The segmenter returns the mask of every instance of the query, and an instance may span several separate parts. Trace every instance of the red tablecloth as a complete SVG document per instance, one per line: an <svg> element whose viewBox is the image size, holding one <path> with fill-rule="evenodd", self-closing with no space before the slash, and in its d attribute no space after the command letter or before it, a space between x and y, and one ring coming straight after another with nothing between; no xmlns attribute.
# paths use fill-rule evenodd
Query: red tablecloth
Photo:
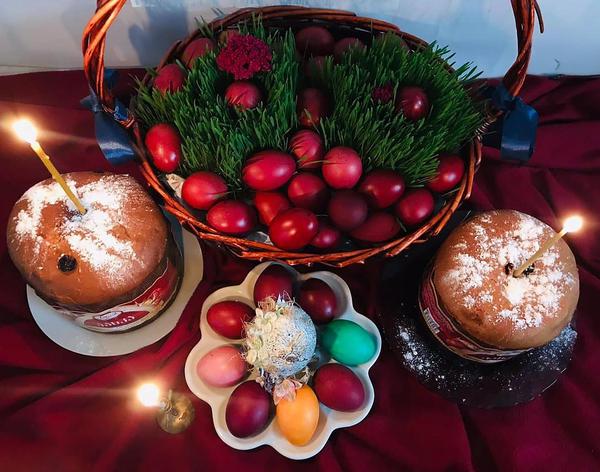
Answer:
<svg viewBox="0 0 600 472"><path fill-rule="evenodd" d="M477 176L472 201L481 208L512 208L527 212L558 228L560 217L575 211L586 216L586 230L568 238L580 264L581 292L578 315L579 336L572 363L557 385L529 404L502 410L463 409L426 390L401 368L386 347L371 374L376 392L375 404L369 416L359 425L335 432L322 452L313 459L297 463L281 456L267 446L246 453L229 448L216 436L208 406L194 397L196 420L188 431L174 437L160 431L151 411L140 408L133 399L134 388L144 379L157 379L168 386L187 391L182 369L188 352L199 339L198 318L203 299L216 287L240 282L251 265L207 250L205 276L174 331L161 341L126 357L92 358L71 353L50 342L34 323L26 305L24 283L8 258L4 237L0 238L2 263L0 271L0 471L31 470L282 470L307 468L330 471L345 470L600 470L600 318L597 311L600 300L600 243L597 218L600 213L600 79L528 79L523 96L539 110L541 117L536 153L527 165L521 166L499 161L496 150L486 149L484 164ZM32 117L43 131L40 139L60 170L109 169L95 143L91 113L80 108L78 100L88 92L81 72L39 74L0 78L0 225L2 234L10 209L19 196L32 185L48 175L26 145L16 142L5 127L12 117L24 115ZM367 284L363 266L341 272L352 288L358 309L372 318L378 313L378 282L373 270ZM118 171L136 171L131 165Z"/></svg>

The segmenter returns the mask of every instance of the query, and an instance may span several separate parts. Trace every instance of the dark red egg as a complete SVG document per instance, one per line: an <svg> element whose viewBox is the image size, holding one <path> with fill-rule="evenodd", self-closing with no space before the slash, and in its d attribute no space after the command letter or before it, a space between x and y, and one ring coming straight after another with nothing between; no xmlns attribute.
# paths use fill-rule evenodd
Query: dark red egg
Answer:
<svg viewBox="0 0 600 472"><path fill-rule="evenodd" d="M365 195L370 206L374 208L381 209L386 208L394 204L402 195L405 189L405 181L401 175L391 170L380 169L370 172L364 179L359 186L358 191Z"/></svg>
<svg viewBox="0 0 600 472"><path fill-rule="evenodd" d="M298 119L301 125L305 127L314 127L319 125L321 119L329 115L330 109L330 104L327 95L321 90L314 88L307 88L299 92L297 99L297 107Z"/></svg>
<svg viewBox="0 0 600 472"><path fill-rule="evenodd" d="M320 402L332 409L339 411L350 412L358 410L363 406L366 395L363 383L351 369L339 363L329 363L320 367L316 372L313 379L315 392Z"/></svg>
<svg viewBox="0 0 600 472"><path fill-rule="evenodd" d="M185 72L176 64L169 64L162 67L157 74L153 81L153 87L163 93L172 93L181 89L185 81Z"/></svg>
<svg viewBox="0 0 600 472"><path fill-rule="evenodd" d="M430 191L421 187L420 189L412 189L406 192L404 196L398 201L395 207L395 212L405 226L412 227L416 226L428 219L433 212L435 201Z"/></svg>
<svg viewBox="0 0 600 472"><path fill-rule="evenodd" d="M328 30L323 27L317 26L308 26L296 32L295 37L296 45L297 49L301 54L309 56L319 56L332 54L335 41L333 35Z"/></svg>
<svg viewBox="0 0 600 472"><path fill-rule="evenodd" d="M316 235L311 242L311 246L323 251L335 249L341 243L341 232L324 218L319 218L319 229Z"/></svg>
<svg viewBox="0 0 600 472"><path fill-rule="evenodd" d="M367 218L360 226L351 231L350 235L355 239L366 242L373 243L383 242L391 239L399 232L401 228L395 216L392 215L385 212L380 211L371 214Z"/></svg>
<svg viewBox="0 0 600 472"><path fill-rule="evenodd" d="M176 170L181 159L181 140L178 131L169 124L162 123L153 126L147 133L145 139L145 144L148 151L156 168L162 172L170 173Z"/></svg>
<svg viewBox="0 0 600 472"><path fill-rule="evenodd" d="M253 201L255 207L258 213L260 222L266 226L270 225L271 221L281 212L291 207L291 205L287 198L282 193L276 192L256 192Z"/></svg>
<svg viewBox="0 0 600 472"><path fill-rule="evenodd" d="M434 192L443 193L455 188L459 183L464 175L465 167L463 159L459 156L454 154L445 154L439 156L439 165L437 171L436 176L427 183L427 187Z"/></svg>
<svg viewBox="0 0 600 472"><path fill-rule="evenodd" d="M323 71L326 62L327 56L313 56L308 58L304 64L304 73L308 78L313 79L317 78Z"/></svg>
<svg viewBox="0 0 600 472"><path fill-rule="evenodd" d="M243 338L244 324L248 322L253 318L255 313L253 308L242 302L231 300L228 300L216 303L209 308L206 315L207 322L212 329L220 335L232 339L238 339Z"/></svg>
<svg viewBox="0 0 600 472"><path fill-rule="evenodd" d="M296 163L293 157L285 153L274 150L266 150L255 154L247 160L242 170L242 179L247 186L253 190L264 191L274 190L282 186L289 180L296 169Z"/></svg>
<svg viewBox="0 0 600 472"><path fill-rule="evenodd" d="M203 210L207 210L220 200L226 197L228 190L227 185L221 177L214 173L206 171L200 171L190 175L185 180L182 187L182 197L185 203L193 208Z"/></svg>
<svg viewBox="0 0 600 472"><path fill-rule="evenodd" d="M271 223L269 227L269 236L274 245L281 249L291 251L302 249L310 243L316 235L318 231L318 221L314 213L303 208L291 208L280 213Z"/></svg>
<svg viewBox="0 0 600 472"><path fill-rule="evenodd" d="M211 207L207 214L207 222L213 228L223 233L233 235L241 235L247 233L255 227L256 223L256 214L254 209L244 202L239 200L226 200L218 203Z"/></svg>
<svg viewBox="0 0 600 472"><path fill-rule="evenodd" d="M280 297L289 299L293 293L293 278L290 272L282 266L278 264L271 264L261 273L255 283L253 293L255 303L257 304L269 297L276 299Z"/></svg>
<svg viewBox="0 0 600 472"><path fill-rule="evenodd" d="M349 189L355 186L360 179L362 172L362 161L357 152L350 148L342 146L332 148L324 157L322 169L322 173L325 180L329 186L335 189Z"/></svg>
<svg viewBox="0 0 600 472"><path fill-rule="evenodd" d="M366 49L365 45L362 41L357 38L351 37L347 37L339 40L335 43L333 52L336 62L341 62L343 55L351 48L355 48Z"/></svg>
<svg viewBox="0 0 600 472"><path fill-rule="evenodd" d="M213 40L209 38L199 38L189 43L184 50L181 57L183 63L189 68L193 67L195 60L200 57L203 57L206 53L215 49L215 44Z"/></svg>
<svg viewBox="0 0 600 472"><path fill-rule="evenodd" d="M402 113L407 120L412 121L416 121L428 115L430 108L429 100L427 95L423 89L419 87L404 87L399 90L396 100L396 110Z"/></svg>
<svg viewBox="0 0 600 472"><path fill-rule="evenodd" d="M324 146L321 138L314 130L300 130L291 137L289 146L292 154L298 161L298 169L315 169L321 167L322 161L324 154Z"/></svg>
<svg viewBox="0 0 600 472"><path fill-rule="evenodd" d="M225 100L229 105L242 110L255 108L262 100L262 94L259 88L254 83L246 81L235 81L228 86L225 92Z"/></svg>
<svg viewBox="0 0 600 472"><path fill-rule="evenodd" d="M237 437L242 438L253 436L265 429L269 421L271 410L271 397L255 380L249 380L240 384L232 393L227 403L225 414L225 418L227 427L232 434Z"/></svg>
<svg viewBox="0 0 600 472"><path fill-rule="evenodd" d="M337 314L337 300L334 292L330 286L322 280L315 278L311 278L302 283L299 290L299 294L298 303L316 324L325 324L332 320Z"/></svg>
<svg viewBox="0 0 600 472"><path fill-rule="evenodd" d="M326 206L329 196L329 190L324 181L317 175L305 172L301 172L294 176L289 183L287 191L288 197L294 206L301 208L305 208L314 212L322 212Z"/></svg>
<svg viewBox="0 0 600 472"><path fill-rule="evenodd" d="M328 213L331 220L337 228L343 231L350 231L359 226L366 220L368 212L368 206L364 197L360 194L354 191L348 190L336 192L331 198L328 207Z"/></svg>

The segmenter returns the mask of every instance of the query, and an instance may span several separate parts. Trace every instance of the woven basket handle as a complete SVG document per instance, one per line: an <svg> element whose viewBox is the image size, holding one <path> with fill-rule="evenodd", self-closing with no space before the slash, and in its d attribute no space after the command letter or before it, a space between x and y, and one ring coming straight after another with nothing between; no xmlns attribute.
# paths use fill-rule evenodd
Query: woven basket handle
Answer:
<svg viewBox="0 0 600 472"><path fill-rule="evenodd" d="M84 61L83 66L86 77L91 88L96 94L100 103L108 113L113 114L114 110L114 98L104 83L104 63L106 36L110 27L127 1L128 0L97 0L97 9L84 30L82 41L82 48ZM503 78L503 84L513 96L517 95L521 89L526 77L526 73L531 54L536 13L539 21L540 31L543 32L543 20L536 0L511 0L515 21L517 34L518 54L515 61ZM119 122L128 128L134 122L131 116ZM299 7L288 7L295 9Z"/></svg>

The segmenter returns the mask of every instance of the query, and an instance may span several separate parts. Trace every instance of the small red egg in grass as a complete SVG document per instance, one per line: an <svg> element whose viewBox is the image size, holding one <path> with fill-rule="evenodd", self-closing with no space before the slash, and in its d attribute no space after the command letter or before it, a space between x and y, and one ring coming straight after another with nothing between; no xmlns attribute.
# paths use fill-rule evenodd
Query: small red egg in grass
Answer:
<svg viewBox="0 0 600 472"><path fill-rule="evenodd" d="M220 232L231 235L241 235L247 233L255 227L256 223L256 214L254 209L244 202L239 200L226 200L213 205L207 213L207 221L210 226Z"/></svg>
<svg viewBox="0 0 600 472"><path fill-rule="evenodd" d="M289 299L293 294L293 278L290 272L282 266L278 264L271 264L261 272L254 285L253 294L254 300L257 305L266 298L271 297L276 299L280 297Z"/></svg>
<svg viewBox="0 0 600 472"><path fill-rule="evenodd" d="M314 79L318 78L323 71L328 56L313 56L308 58L304 64L304 74L310 79Z"/></svg>
<svg viewBox="0 0 600 472"><path fill-rule="evenodd" d="M298 119L301 125L305 127L311 127L318 126L322 118L328 116L330 112L330 106L329 99L323 91L315 88L307 88L299 92L297 99L297 107Z"/></svg>
<svg viewBox="0 0 600 472"><path fill-rule="evenodd" d="M147 133L145 139L145 144L148 151L156 168L162 172L170 173L176 170L181 159L181 140L178 131L170 125L165 123L153 125Z"/></svg>
<svg viewBox="0 0 600 472"><path fill-rule="evenodd" d="M183 63L189 68L193 67L195 60L200 57L203 57L206 53L215 49L215 44L213 40L209 38L199 38L192 41L187 45L182 54L181 58Z"/></svg>
<svg viewBox="0 0 600 472"><path fill-rule="evenodd" d="M332 148L324 157L322 169L322 173L325 180L329 186L335 189L349 189L354 187L360 179L362 172L362 161L357 152L350 148L342 146Z"/></svg>
<svg viewBox="0 0 600 472"><path fill-rule="evenodd" d="M200 171L190 175L185 180L182 187L182 200L193 208L201 210L207 210L220 200L226 197L228 190L226 183L221 177L214 173L206 171Z"/></svg>
<svg viewBox="0 0 600 472"><path fill-rule="evenodd" d="M365 221L358 227L351 231L350 235L355 239L365 242L374 243L380 243L392 239L399 232L401 228L395 216L382 211L378 211L369 215Z"/></svg>
<svg viewBox="0 0 600 472"><path fill-rule="evenodd" d="M235 81L228 86L225 92L225 100L229 105L242 110L255 108L262 100L262 94L259 88L251 82L245 81Z"/></svg>
<svg viewBox="0 0 600 472"><path fill-rule="evenodd" d="M329 202L328 209L329 217L336 227L343 231L350 231L359 226L366 220L368 212L368 206L364 197L360 194L354 191L349 190L345 190L334 193Z"/></svg>
<svg viewBox="0 0 600 472"><path fill-rule="evenodd" d="M298 168L307 170L321 167L322 161L324 154L324 146L321 138L314 130L300 130L291 137L289 145L291 153L298 161Z"/></svg>
<svg viewBox="0 0 600 472"><path fill-rule="evenodd" d="M294 206L301 208L305 208L317 213L323 211L327 204L329 196L329 190L324 181L316 175L306 172L301 172L294 176L289 183L287 191L288 197Z"/></svg>
<svg viewBox="0 0 600 472"><path fill-rule="evenodd" d="M311 56L317 56L332 54L335 41L333 36L326 28L318 26L309 26L297 31L295 34L296 47L300 54Z"/></svg>
<svg viewBox="0 0 600 472"><path fill-rule="evenodd" d="M339 40L335 43L333 52L336 62L341 62L343 56L349 49L354 48L366 49L365 45L362 41L357 38L351 37L347 37Z"/></svg>
<svg viewBox="0 0 600 472"><path fill-rule="evenodd" d="M460 182L463 177L465 169L464 161L460 156L453 154L445 154L439 156L439 163L436 176L429 181L426 185L431 190L438 193L444 193L456 187Z"/></svg>
<svg viewBox="0 0 600 472"><path fill-rule="evenodd" d="M332 320L337 314L337 300L333 289L326 283L322 280L315 278L311 278L302 283L299 290L299 294L298 303L309 315L315 324L325 324Z"/></svg>
<svg viewBox="0 0 600 472"><path fill-rule="evenodd" d="M422 223L430 217L433 212L435 204L434 198L430 191L424 188L408 190L402 198L396 203L395 210L396 214L404 225L408 227L413 227Z"/></svg>
<svg viewBox="0 0 600 472"><path fill-rule="evenodd" d="M153 87L163 93L172 93L181 89L185 81L185 72L176 64L169 64L162 67L158 72L156 76L153 80Z"/></svg>
<svg viewBox="0 0 600 472"><path fill-rule="evenodd" d="M416 121L425 117L429 114L430 108L429 100L427 95L423 89L419 87L404 87L399 90L396 100L396 110L402 113L407 120L412 121Z"/></svg>
<svg viewBox="0 0 600 472"><path fill-rule="evenodd" d="M324 217L319 217L319 228L317 234L311 242L311 246L321 251L332 250L339 246L341 239L341 232L335 227Z"/></svg>
<svg viewBox="0 0 600 472"><path fill-rule="evenodd" d="M282 186L290 179L296 168L296 162L290 155L276 150L265 150L255 154L247 160L242 170L242 180L250 189L261 191L269 191L274 190Z"/></svg>
<svg viewBox="0 0 600 472"><path fill-rule="evenodd" d="M226 44L228 40L234 36L238 35L240 34L239 30L235 29L226 29L228 30L221 31L218 36L218 42L221 44Z"/></svg>
<svg viewBox="0 0 600 472"><path fill-rule="evenodd" d="M253 201L255 207L258 213L260 222L266 226L270 225L271 221L281 212L291 207L290 203L284 194L275 191L273 192L256 192Z"/></svg>
<svg viewBox="0 0 600 472"><path fill-rule="evenodd" d="M311 211L301 208L291 208L280 213L271 223L269 227L269 236L274 245L281 249L289 251L293 251L302 249L310 243L316 235L318 231L318 221L315 215Z"/></svg>
<svg viewBox="0 0 600 472"><path fill-rule="evenodd" d="M402 195L405 189L405 181L401 175L391 170L381 169L369 172L359 186L358 191L365 195L370 206L374 208L381 209L386 208L394 204Z"/></svg>

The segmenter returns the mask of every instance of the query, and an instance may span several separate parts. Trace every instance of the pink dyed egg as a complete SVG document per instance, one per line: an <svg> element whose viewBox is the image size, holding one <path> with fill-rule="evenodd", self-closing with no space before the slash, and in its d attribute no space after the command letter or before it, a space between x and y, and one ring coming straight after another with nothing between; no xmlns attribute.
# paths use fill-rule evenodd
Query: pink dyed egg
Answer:
<svg viewBox="0 0 600 472"><path fill-rule="evenodd" d="M233 346L225 345L213 349L207 353L201 358L196 367L196 371L199 377L207 384L214 387L228 387L236 384L246 375L248 366L242 357L240 351Z"/></svg>

